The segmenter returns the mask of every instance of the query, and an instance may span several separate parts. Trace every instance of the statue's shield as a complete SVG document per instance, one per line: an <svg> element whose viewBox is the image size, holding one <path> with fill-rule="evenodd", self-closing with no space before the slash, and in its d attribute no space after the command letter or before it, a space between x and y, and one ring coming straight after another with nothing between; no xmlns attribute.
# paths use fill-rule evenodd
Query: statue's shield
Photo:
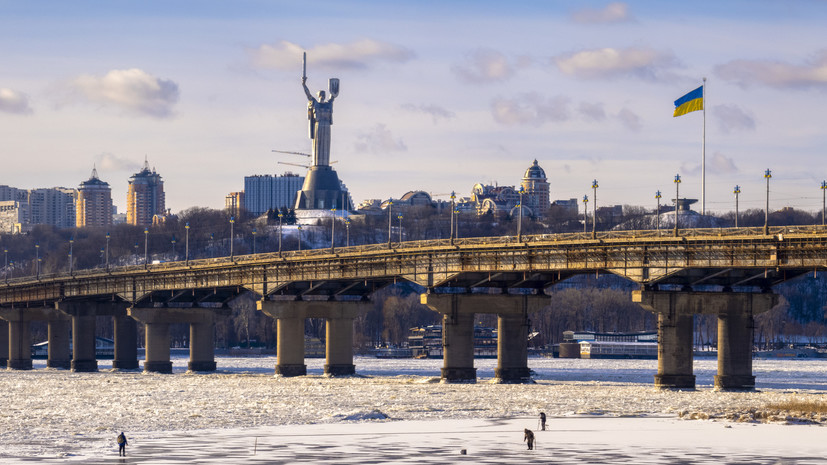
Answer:
<svg viewBox="0 0 827 465"><path fill-rule="evenodd" d="M337 78L330 78L329 81L329 91L331 95L331 97L335 97L338 96L339 92L339 79Z"/></svg>

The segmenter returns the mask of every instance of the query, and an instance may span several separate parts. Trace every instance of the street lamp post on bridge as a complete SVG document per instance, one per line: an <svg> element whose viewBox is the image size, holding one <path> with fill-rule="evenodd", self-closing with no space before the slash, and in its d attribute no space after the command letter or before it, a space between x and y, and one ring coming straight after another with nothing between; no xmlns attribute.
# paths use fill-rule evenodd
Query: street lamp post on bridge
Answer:
<svg viewBox="0 0 827 465"><path fill-rule="evenodd" d="M587 231L587 227L588 223L587 218L587 205L589 200L587 195L584 195L582 200L584 205L584 235Z"/></svg>
<svg viewBox="0 0 827 465"><path fill-rule="evenodd" d="M298 225L297 227L298 235L297 233L298 241L298 251L301 251L301 245L302 241L301 234L302 229L301 225Z"/></svg>
<svg viewBox="0 0 827 465"><path fill-rule="evenodd" d="M656 193L655 197L657 201L656 218L656 230L659 231L660 229L660 200L662 197L661 192L659 189Z"/></svg>
<svg viewBox="0 0 827 465"><path fill-rule="evenodd" d="M346 218L345 220L346 232L346 247L349 247L349 236L350 222L349 218Z"/></svg>
<svg viewBox="0 0 827 465"><path fill-rule="evenodd" d="M825 224L825 210L827 210L827 180L823 180L821 184L821 189L823 194L822 215L822 226L826 225Z"/></svg>
<svg viewBox="0 0 827 465"><path fill-rule="evenodd" d="M110 237L111 237L109 232L107 232L105 238L106 238L105 255L105 267L108 272L110 268L109 253Z"/></svg>
<svg viewBox="0 0 827 465"><path fill-rule="evenodd" d="M597 200L596 191L598 187L598 183L596 179L594 179L592 184L593 194L593 220L592 237L595 238L596 236L596 227L597 217L596 212Z"/></svg>
<svg viewBox="0 0 827 465"><path fill-rule="evenodd" d="M388 202L388 208L387 206L388 212L388 248L392 248L392 203L393 205L392 199L389 199Z"/></svg>
<svg viewBox="0 0 827 465"><path fill-rule="evenodd" d="M145 258L144 262L145 264L145 268L148 268L148 235L149 233L148 228L145 227L144 236L145 234L145 245L144 250L145 248Z"/></svg>
<svg viewBox="0 0 827 465"><path fill-rule="evenodd" d="M331 221L331 252L332 254L335 250L335 216L336 208L332 208L331 210L332 214Z"/></svg>
<svg viewBox="0 0 827 465"><path fill-rule="evenodd" d="M230 225L230 255L231 261L234 257L234 223L235 221L233 216L231 216L229 221Z"/></svg>
<svg viewBox="0 0 827 465"><path fill-rule="evenodd" d="M256 254L257 250L256 249L256 243L257 229L255 228L253 228L251 232L253 240L253 254Z"/></svg>
<svg viewBox="0 0 827 465"><path fill-rule="evenodd" d="M741 193L740 186L736 185L733 191L735 195L735 221L734 225L737 229L738 227L739 213L739 194Z"/></svg>
<svg viewBox="0 0 827 465"><path fill-rule="evenodd" d="M764 235L768 235L769 231L768 230L768 220L769 198L769 183L772 176L770 169L766 169L764 176L767 184L766 193L765 219L764 230Z"/></svg>
<svg viewBox="0 0 827 465"><path fill-rule="evenodd" d="M523 204L522 206L523 195L525 191L523 186L520 186L518 191L519 195L519 204L517 205L518 211L517 241L522 243L521 236L521 226L522 214Z"/></svg>
<svg viewBox="0 0 827 465"><path fill-rule="evenodd" d="M679 186L681 182L681 178L679 174L676 174L674 180L676 188L675 209L675 223L674 234L677 238L679 227L678 221L679 215L678 211L679 209Z"/></svg>
<svg viewBox="0 0 827 465"><path fill-rule="evenodd" d="M455 191L452 191L450 195L451 202L450 219L450 230L449 232L450 244L453 245L454 239L454 220L455 200L456 196L455 195Z"/></svg>
<svg viewBox="0 0 827 465"><path fill-rule="evenodd" d="M189 234L190 226L188 221L185 225L185 262L188 266L189 262Z"/></svg>
<svg viewBox="0 0 827 465"><path fill-rule="evenodd" d="M39 243L35 243L36 253L36 264L35 262L36 268L36 278L39 279L40 277L40 261L39 250L40 246Z"/></svg>
<svg viewBox="0 0 827 465"><path fill-rule="evenodd" d="M402 225L403 214L401 213L400 213L397 215L398 221L399 243L400 242L401 243L403 238Z"/></svg>
<svg viewBox="0 0 827 465"><path fill-rule="evenodd" d="M279 256L283 255L282 254L282 225L283 213L279 212L278 214L279 222L279 231L278 248Z"/></svg>

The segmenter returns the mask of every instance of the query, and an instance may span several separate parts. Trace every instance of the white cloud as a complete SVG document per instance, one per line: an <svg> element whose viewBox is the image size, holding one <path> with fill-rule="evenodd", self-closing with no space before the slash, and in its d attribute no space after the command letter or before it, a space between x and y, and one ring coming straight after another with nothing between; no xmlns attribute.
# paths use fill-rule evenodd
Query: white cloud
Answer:
<svg viewBox="0 0 827 465"><path fill-rule="evenodd" d="M712 107L712 112L717 122L720 129L723 133L729 133L733 131L744 130L754 130L756 126L754 118L738 106L731 104L726 104Z"/></svg>
<svg viewBox="0 0 827 465"><path fill-rule="evenodd" d="M602 9L585 8L572 13L572 18L575 22L589 24L596 24L617 23L631 20L628 10L628 5L621 2L614 2L608 4Z"/></svg>
<svg viewBox="0 0 827 465"><path fill-rule="evenodd" d="M733 159L725 156L719 152L715 152L712 156L707 158L706 165L706 169L707 175L730 175L738 173L739 171L735 164ZM682 164L680 168L680 173L683 175L700 175L702 170L701 164Z"/></svg>
<svg viewBox="0 0 827 465"><path fill-rule="evenodd" d="M656 80L670 77L668 70L678 66L678 62L672 53L643 48L630 47L625 49L605 48L588 50L556 56L553 60L562 73L582 78L609 78L621 76L633 76L646 79Z"/></svg>
<svg viewBox="0 0 827 465"><path fill-rule="evenodd" d="M179 98L179 87L174 81L157 78L137 68L125 70L112 70L102 77L87 75L80 76L70 83L70 88L75 91L74 100L86 101L120 109L126 113L161 118L172 116L173 108Z"/></svg>
<svg viewBox="0 0 827 465"><path fill-rule="evenodd" d="M7 88L0 88L0 112L5 112L15 114L31 114L33 111L30 105L28 97L24 94L12 90Z"/></svg>
<svg viewBox="0 0 827 465"><path fill-rule="evenodd" d="M385 154L391 152L407 151L407 147L401 139L395 139L390 130L383 124L378 124L369 131L361 134L356 138L358 139L354 146L357 151L362 152L369 152L377 154Z"/></svg>
<svg viewBox="0 0 827 465"><path fill-rule="evenodd" d="M603 103L597 103L581 102L578 108L578 112L588 120L593 121L604 121L606 118L606 114L603 107Z"/></svg>
<svg viewBox="0 0 827 465"><path fill-rule="evenodd" d="M621 123L625 127L630 130L637 132L642 128L642 124L639 116L627 108L623 108L617 113L617 118Z"/></svg>
<svg viewBox="0 0 827 465"><path fill-rule="evenodd" d="M126 158L107 152L99 154L95 158L95 163L96 167L105 172L122 171L137 172L142 168L142 164L131 159Z"/></svg>
<svg viewBox="0 0 827 465"><path fill-rule="evenodd" d="M771 87L785 89L785 88L798 89L815 88L827 90L827 50L821 50L810 60L801 65L790 64L778 61L764 60L735 60L715 67L716 74L722 78L736 83L745 87L752 84L760 84Z"/></svg>
<svg viewBox="0 0 827 465"><path fill-rule="evenodd" d="M540 126L548 122L559 122L568 120L570 116L569 106L570 100L563 96L544 97L537 92L523 94L510 99L500 97L492 100L492 113L496 122L506 125L526 124L533 126Z"/></svg>
<svg viewBox="0 0 827 465"><path fill-rule="evenodd" d="M451 119L455 117L455 113L435 104L424 105L404 104L400 107L406 111L414 113L423 113L431 116L435 125L441 119Z"/></svg>
<svg viewBox="0 0 827 465"><path fill-rule="evenodd" d="M307 49L288 41L281 41L273 45L264 44L255 49L248 50L254 66L258 68L296 71L300 69L302 61L302 53L306 50L308 67L315 67L327 70L356 69L368 68L371 64L379 62L395 62L399 63L409 61L414 57L414 53L406 48L387 43L369 39L363 39L358 41L345 44L332 43L320 45Z"/></svg>
<svg viewBox="0 0 827 465"><path fill-rule="evenodd" d="M451 68L452 72L459 77L462 81L472 83L483 83L504 81L512 77L515 71L514 67L506 56L499 51L488 49L478 49L466 55L463 63L453 65ZM518 61L525 66L525 56Z"/></svg>

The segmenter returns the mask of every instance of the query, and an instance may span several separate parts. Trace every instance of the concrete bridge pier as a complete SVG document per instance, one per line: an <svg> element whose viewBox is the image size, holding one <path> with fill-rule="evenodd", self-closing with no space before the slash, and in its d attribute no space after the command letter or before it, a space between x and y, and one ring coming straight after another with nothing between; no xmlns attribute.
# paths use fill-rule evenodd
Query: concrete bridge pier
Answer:
<svg viewBox="0 0 827 465"><path fill-rule="evenodd" d="M6 368L9 355L9 326L7 320L0 320L0 368Z"/></svg>
<svg viewBox="0 0 827 465"><path fill-rule="evenodd" d="M113 316L114 336L114 349L113 368L118 369L130 370L139 368L137 356L137 321L126 315L126 309L123 310L124 314Z"/></svg>
<svg viewBox="0 0 827 465"><path fill-rule="evenodd" d="M360 301L308 301L292 300L276 301L260 300L257 305L260 311L277 320L277 357L276 374L283 376L306 376L306 367L304 363L305 349L305 339L304 334L305 318L324 318L326 322L326 362L324 368L325 374L331 376L344 376L356 374L353 362L353 322L359 312L368 310L371 303Z"/></svg>
<svg viewBox="0 0 827 465"><path fill-rule="evenodd" d="M129 316L145 325L145 351L144 372L172 373L172 363L170 359L170 340L169 325L176 323L190 323L190 360L187 367L191 371L214 371L216 367L214 356L214 337L215 317L220 316L226 316L230 312L225 308L215 309L184 307L153 307L149 308L133 307L127 310Z"/></svg>
<svg viewBox="0 0 827 465"><path fill-rule="evenodd" d="M124 315L126 304L122 302L102 301L59 301L55 304L55 308L64 314L71 317L72 333L72 349L73 355L71 363L71 370L78 372L92 372L97 371L96 349L96 316L105 316Z"/></svg>
<svg viewBox="0 0 827 465"><path fill-rule="evenodd" d="M46 307L44 308L28 308L0 309L0 317L8 322L7 341L6 347L8 356L7 367L11 369L20 369L27 370L32 368L30 325L31 321L46 321L48 326L48 337L49 347L47 367L68 368L70 363L68 317L52 308Z"/></svg>
<svg viewBox="0 0 827 465"><path fill-rule="evenodd" d="M421 294L421 303L443 315L443 347L444 365L442 371L442 377L444 382L476 382L476 370L473 365L474 357L474 314L479 313L498 314L498 362L495 371L495 379L500 382L511 383L522 383L531 382L530 372L527 361L527 339L529 326L528 313L535 308L539 308L549 300L544 296L531 295L451 294Z"/></svg>
<svg viewBox="0 0 827 465"><path fill-rule="evenodd" d="M722 293L715 297L724 308L718 312L718 373L714 378L714 385L716 390L753 390L756 382L752 372L752 351L753 345L754 315L769 311L778 301L777 295L768 293Z"/></svg>
<svg viewBox="0 0 827 465"><path fill-rule="evenodd" d="M26 309L1 309L0 316L8 323L8 343L7 347L8 353L7 368L14 370L30 370L33 368L32 363L31 352L30 319L26 313Z"/></svg>
<svg viewBox="0 0 827 465"><path fill-rule="evenodd" d="M69 369L71 368L70 331L71 320L67 317L63 318L55 318L48 320L47 324L48 338L48 352L47 367Z"/></svg>
<svg viewBox="0 0 827 465"><path fill-rule="evenodd" d="M665 389L695 389L695 377L693 373L693 312L691 307L693 303L693 293L687 292L657 291L640 290L633 292L633 301L638 303L645 309L657 313L658 317L658 371L654 378L655 387Z"/></svg>

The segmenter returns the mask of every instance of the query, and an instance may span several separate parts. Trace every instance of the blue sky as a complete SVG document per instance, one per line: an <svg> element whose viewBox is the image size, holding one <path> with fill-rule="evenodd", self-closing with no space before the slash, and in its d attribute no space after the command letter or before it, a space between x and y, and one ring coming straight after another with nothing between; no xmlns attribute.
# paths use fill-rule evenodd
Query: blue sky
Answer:
<svg viewBox="0 0 827 465"><path fill-rule="evenodd" d="M0 123L1 183L24 188L79 185L96 165L101 178L112 185L114 203L124 208L127 181L146 158L164 178L168 205L175 212L193 206L221 207L225 193L243 189L243 176L304 170L276 162L303 162L303 158L271 153L272 149L309 152L305 99L300 84L302 49L308 52L308 83L312 90L326 88L328 77L341 78L341 92L334 109L332 160L355 199L398 197L410 190L467 195L476 182L515 185L535 157L547 173L554 200L591 196L591 180L599 180L598 203L654 206L657 189L672 198L674 174L682 174L681 196L700 197L701 112L673 118L673 101L707 79L707 210L726 211L734 209L733 186L741 185L740 208L764 208L765 169L772 168L771 209L790 205L813 211L821 209L820 183L827 175L823 160L827 147L822 115L827 86L827 1L693 2L691 9L677 2L470 2L287 2L243 1L117 2L0 2Z"/></svg>

